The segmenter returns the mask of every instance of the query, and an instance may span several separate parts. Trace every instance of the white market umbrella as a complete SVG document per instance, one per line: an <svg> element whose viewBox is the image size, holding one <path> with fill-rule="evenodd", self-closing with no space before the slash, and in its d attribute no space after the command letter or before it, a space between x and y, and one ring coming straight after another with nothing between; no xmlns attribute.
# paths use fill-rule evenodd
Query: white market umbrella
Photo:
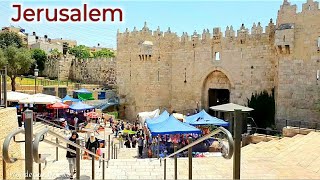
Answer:
<svg viewBox="0 0 320 180"><path fill-rule="evenodd" d="M210 109L214 110L215 111L230 112L234 112L236 108L237 109L241 109L244 113L245 112L253 111L254 109L240 105L232 103L226 103L228 104L224 104L210 107Z"/></svg>
<svg viewBox="0 0 320 180"><path fill-rule="evenodd" d="M31 95L19 92L11 91L9 92L7 92L7 101L14 102L19 102L19 101L24 99L30 97Z"/></svg>
<svg viewBox="0 0 320 180"><path fill-rule="evenodd" d="M61 99L55 96L43 94L39 93L40 94L34 94L28 97L18 101L20 102L18 103L25 104L53 104L57 102L61 102Z"/></svg>

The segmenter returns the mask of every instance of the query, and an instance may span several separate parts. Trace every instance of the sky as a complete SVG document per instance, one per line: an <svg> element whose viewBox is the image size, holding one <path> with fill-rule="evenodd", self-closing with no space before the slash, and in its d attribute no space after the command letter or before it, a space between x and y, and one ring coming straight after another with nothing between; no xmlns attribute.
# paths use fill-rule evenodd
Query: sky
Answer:
<svg viewBox="0 0 320 180"><path fill-rule="evenodd" d="M78 44L82 44L88 46L97 46L98 42L103 47L113 48L116 49L116 38L118 29L123 33L127 27L131 32L135 26L139 31L144 26L144 22L147 22L147 26L152 30L156 30L159 25L161 31L167 31L168 27L179 35L186 31L190 36L195 30L201 35L204 29L209 29L212 34L212 28L219 27L223 33L227 26L233 25L235 31L239 29L242 23L250 30L253 24L260 22L263 27L267 26L271 17L276 23L277 12L284 0L202 0L198 1L184 0L164 0L160 1L144 0L70 0L60 1L62 0L0 0L0 27L12 25L19 26L25 29L27 33L36 32L38 36L48 35L50 39L59 38L77 40ZM88 4L89 8L121 8L124 14L123 22L75 23L68 22L64 23L41 22L36 23L32 22L20 22L16 23L11 21L11 18L17 16L17 12L11 5L21 3L23 8L56 8L69 7L67 8L81 7L83 3ZM288 1L292 4L296 4L298 8L298 12L301 11L302 4L308 0Z"/></svg>

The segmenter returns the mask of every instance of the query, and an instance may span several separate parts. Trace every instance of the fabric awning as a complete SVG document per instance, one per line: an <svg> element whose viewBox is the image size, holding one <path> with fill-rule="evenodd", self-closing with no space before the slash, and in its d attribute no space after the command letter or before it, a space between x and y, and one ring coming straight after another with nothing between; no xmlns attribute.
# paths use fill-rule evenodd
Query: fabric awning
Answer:
<svg viewBox="0 0 320 180"><path fill-rule="evenodd" d="M240 105L232 103L226 103L228 104L224 104L210 107L210 109L214 110L215 111L230 112L234 112L235 109L240 109L245 112L248 112L254 110L254 109Z"/></svg>
<svg viewBox="0 0 320 180"><path fill-rule="evenodd" d="M210 115L204 110L203 110L198 113L191 116L187 116L186 119L186 123L193 125L210 125L223 126L225 127L229 125L229 123L224 121L221 119L214 117Z"/></svg>
<svg viewBox="0 0 320 180"><path fill-rule="evenodd" d="M92 93L78 93L78 97L79 99L84 101L87 100L94 100Z"/></svg>
<svg viewBox="0 0 320 180"><path fill-rule="evenodd" d="M156 118L148 119L146 121L148 127L153 126L151 125L156 124L164 121L169 118L170 115L166 110L157 117Z"/></svg>
<svg viewBox="0 0 320 180"><path fill-rule="evenodd" d="M51 105L46 106L51 109L65 109L69 108L69 105L61 103L62 102L58 102Z"/></svg>
<svg viewBox="0 0 320 180"><path fill-rule="evenodd" d="M92 93L86 89L82 88L83 89L76 90L73 92L85 94L86 93Z"/></svg>
<svg viewBox="0 0 320 180"><path fill-rule="evenodd" d="M62 102L70 101L74 102L78 102L81 100L73 98L68 95L66 95L62 100Z"/></svg>
<svg viewBox="0 0 320 180"><path fill-rule="evenodd" d="M31 95L19 92L12 91L8 91L10 92L7 92L7 101L14 102L20 102L18 101L29 97L31 96Z"/></svg>
<svg viewBox="0 0 320 180"><path fill-rule="evenodd" d="M142 112L138 113L138 117L140 122L143 124L144 124L146 119L150 119L155 118L159 116L160 111L161 110L157 109L151 112Z"/></svg>
<svg viewBox="0 0 320 180"><path fill-rule="evenodd" d="M78 111L77 110L79 111L83 110L94 109L94 106L92 106L85 104L81 102L78 102L70 106L70 109Z"/></svg>
<svg viewBox="0 0 320 180"><path fill-rule="evenodd" d="M61 99L55 96L44 94L38 93L40 94L35 94L31 95L28 97L18 101L20 102L18 103L23 104L53 104L57 102L61 102Z"/></svg>
<svg viewBox="0 0 320 180"><path fill-rule="evenodd" d="M172 115L169 118L164 121L153 125L154 126L149 127L149 129L151 132L152 136L160 135L165 134L200 134L201 132L200 130L186 123L184 123L178 120Z"/></svg>

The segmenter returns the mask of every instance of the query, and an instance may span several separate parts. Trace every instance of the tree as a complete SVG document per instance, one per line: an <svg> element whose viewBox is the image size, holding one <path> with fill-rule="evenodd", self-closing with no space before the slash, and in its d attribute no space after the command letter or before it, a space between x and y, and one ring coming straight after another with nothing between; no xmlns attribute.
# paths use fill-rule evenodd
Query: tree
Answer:
<svg viewBox="0 0 320 180"><path fill-rule="evenodd" d="M93 53L93 54L95 58L100 57L108 58L115 57L114 52L108 49L100 49L102 50Z"/></svg>
<svg viewBox="0 0 320 180"><path fill-rule="evenodd" d="M41 72L43 71L45 67L45 63L47 59L47 55L45 51L41 49L33 49L32 52L32 57L36 62L38 66L39 71Z"/></svg>
<svg viewBox="0 0 320 180"><path fill-rule="evenodd" d="M62 51L61 53L58 49L54 48L56 49L52 49L50 52L51 55L56 56L61 56L62 55Z"/></svg>
<svg viewBox="0 0 320 180"><path fill-rule="evenodd" d="M270 96L267 91L260 92L259 94L252 94L251 99L248 99L248 107L250 107L254 109L255 110L251 112L251 115L254 119L257 124L258 128L262 128L271 127L275 125L275 107L274 90L272 90L272 94Z"/></svg>
<svg viewBox="0 0 320 180"><path fill-rule="evenodd" d="M23 44L22 39L19 34L15 32L3 31L1 32L0 33L0 48L2 48L2 49L7 47L12 46L19 48L23 47Z"/></svg>
<svg viewBox="0 0 320 180"><path fill-rule="evenodd" d="M17 76L22 74L28 72L31 66L34 62L35 61L32 57L32 53L27 49L23 48L19 48L12 46L10 46L0 51L0 61L2 65L7 65L7 75L10 77L11 81L12 91L15 91L15 79Z"/></svg>
<svg viewBox="0 0 320 180"><path fill-rule="evenodd" d="M91 57L89 48L87 48L87 47L83 45L79 45L69 49L69 54L71 54L75 56L75 57L79 59L83 59L90 58Z"/></svg>

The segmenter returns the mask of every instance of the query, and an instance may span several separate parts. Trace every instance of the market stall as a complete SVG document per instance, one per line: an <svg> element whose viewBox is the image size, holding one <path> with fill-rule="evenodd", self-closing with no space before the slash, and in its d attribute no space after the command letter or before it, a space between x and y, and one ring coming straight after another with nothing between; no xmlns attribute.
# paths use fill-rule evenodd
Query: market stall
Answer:
<svg viewBox="0 0 320 180"><path fill-rule="evenodd" d="M160 113L160 110L158 109L155 110L150 112L142 112L138 113L138 116L137 116L141 124L144 125L144 124L146 120L146 119L150 119L158 117Z"/></svg>
<svg viewBox="0 0 320 180"><path fill-rule="evenodd" d="M194 126L205 125L212 125L219 126L228 127L229 123L224 121L224 120L214 117L210 115L204 110L203 110L198 113L190 116L187 116L186 119L186 123L187 123Z"/></svg>

